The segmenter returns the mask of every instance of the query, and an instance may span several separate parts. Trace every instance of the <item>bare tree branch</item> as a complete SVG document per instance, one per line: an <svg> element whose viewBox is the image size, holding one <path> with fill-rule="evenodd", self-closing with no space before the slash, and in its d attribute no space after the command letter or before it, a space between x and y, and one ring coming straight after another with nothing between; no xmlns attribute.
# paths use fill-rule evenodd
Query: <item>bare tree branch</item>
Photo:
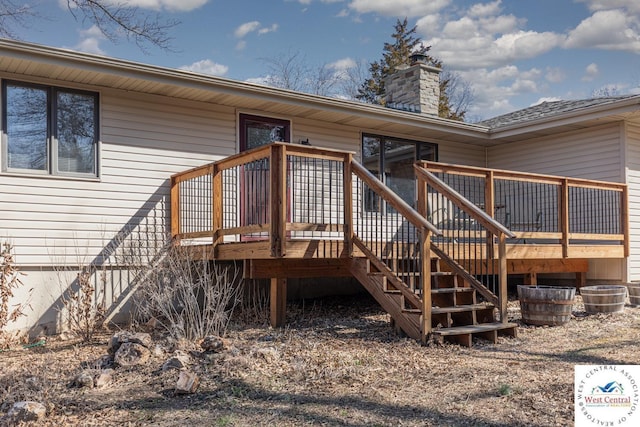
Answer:
<svg viewBox="0 0 640 427"><path fill-rule="evenodd" d="M458 73L445 69L441 72L441 80L448 82L445 89L447 97L449 101L449 107L451 116L460 120L464 120L465 114L473 103L475 99L475 93L469 81L464 80Z"/></svg>
<svg viewBox="0 0 640 427"><path fill-rule="evenodd" d="M172 39L169 35L170 30L180 23L175 20L162 20L158 14L151 14L129 5L126 1L115 2L111 0L67 0L67 6L70 13L76 20L96 26L109 41L116 43L122 39L135 43L141 51L147 53L149 45L167 51L174 51L171 45ZM16 27L29 28L30 21L37 18L43 19L34 7L11 0L0 0L0 36L15 39L19 39Z"/></svg>
<svg viewBox="0 0 640 427"><path fill-rule="evenodd" d="M17 33L13 30L14 25L19 27L28 28L28 20L33 17L37 16L33 9L28 4L21 4L19 5L11 0L2 0L0 3L0 36L8 38L17 39Z"/></svg>
<svg viewBox="0 0 640 427"><path fill-rule="evenodd" d="M147 45L155 46L163 50L171 50L171 39L168 34L169 30L180 23L176 21L161 21L158 15L153 16L140 11L138 7L132 7L123 2L112 5L110 2L98 0L67 0L68 9L76 19L81 19L97 26L107 39L115 43L122 37L134 42L143 52L147 52Z"/></svg>

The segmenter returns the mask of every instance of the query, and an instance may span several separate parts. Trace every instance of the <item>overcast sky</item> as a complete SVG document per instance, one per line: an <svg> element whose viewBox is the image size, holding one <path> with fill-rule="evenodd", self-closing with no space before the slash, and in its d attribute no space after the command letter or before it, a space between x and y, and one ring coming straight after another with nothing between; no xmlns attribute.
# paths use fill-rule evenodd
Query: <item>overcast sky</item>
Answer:
<svg viewBox="0 0 640 427"><path fill-rule="evenodd" d="M268 69L265 59L299 52L310 66L329 65L338 72L359 62L367 64L381 57L383 44L390 41L396 19L407 17L411 25L417 25L419 35L449 70L457 72L472 85L476 98L468 114L471 119L487 118L529 106L545 100L589 98L595 93L627 94L640 92L640 0L506 0L484 1L445 0L131 0L126 2L161 14L164 18L180 20L181 24L172 30L174 53L150 49L147 55L125 40L115 46L86 23L74 20L66 8L66 0L40 2L39 11L46 17L19 31L23 40L164 66L180 68L242 80L258 80L265 77Z"/></svg>

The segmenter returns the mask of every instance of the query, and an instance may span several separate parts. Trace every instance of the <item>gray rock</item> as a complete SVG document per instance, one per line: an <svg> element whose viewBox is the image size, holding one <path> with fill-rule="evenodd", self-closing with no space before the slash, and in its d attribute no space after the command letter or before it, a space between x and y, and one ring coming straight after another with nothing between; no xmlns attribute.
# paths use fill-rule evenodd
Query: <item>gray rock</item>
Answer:
<svg viewBox="0 0 640 427"><path fill-rule="evenodd" d="M139 365L146 363L150 357L150 353L149 349L138 343L130 342L126 342L121 344L114 357L114 363L119 366L123 367L127 367Z"/></svg>
<svg viewBox="0 0 640 427"><path fill-rule="evenodd" d="M200 345L204 351L213 352L221 352L224 348L224 343L223 339L217 336L208 336L203 339Z"/></svg>
<svg viewBox="0 0 640 427"><path fill-rule="evenodd" d="M181 370L187 368L191 361L189 355L181 351L176 351L173 356L166 361L165 362L162 367L162 371L166 371L170 369L176 369Z"/></svg>
<svg viewBox="0 0 640 427"><path fill-rule="evenodd" d="M105 369L101 371L100 371L95 378L94 383L96 388L103 388L105 387L112 382L113 378L113 369Z"/></svg>
<svg viewBox="0 0 640 427"><path fill-rule="evenodd" d="M46 416L46 407L41 403L33 401L21 401L15 403L6 416L10 422L16 424L24 422L38 421L42 419Z"/></svg>
<svg viewBox="0 0 640 427"><path fill-rule="evenodd" d="M151 348L153 343L152 339L150 334L146 333L138 332L135 333L127 331L121 331L114 334L111 338L109 342L107 350L109 354L115 354L123 343L134 343L139 344L147 348Z"/></svg>
<svg viewBox="0 0 640 427"><path fill-rule="evenodd" d="M94 388L94 377L93 372L84 371L75 377L72 383L75 387L82 388Z"/></svg>

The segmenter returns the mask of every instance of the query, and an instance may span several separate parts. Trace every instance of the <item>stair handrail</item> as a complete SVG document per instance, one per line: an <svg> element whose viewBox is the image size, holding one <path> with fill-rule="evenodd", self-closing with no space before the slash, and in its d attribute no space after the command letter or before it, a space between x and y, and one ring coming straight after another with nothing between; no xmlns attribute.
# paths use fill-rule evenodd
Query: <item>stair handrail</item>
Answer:
<svg viewBox="0 0 640 427"><path fill-rule="evenodd" d="M417 164L415 164L414 169L417 175L429 183L429 185L445 195L459 206L463 210L473 218L479 222L496 236L503 234L508 238L514 238L515 234L502 224L487 214L486 212L470 201L435 175Z"/></svg>
<svg viewBox="0 0 640 427"><path fill-rule="evenodd" d="M440 236L443 232L440 230L412 207L391 190L368 170L363 165L352 159L351 167L353 172L379 196L392 206L412 224L416 227L420 229L424 228L431 233Z"/></svg>
<svg viewBox="0 0 640 427"><path fill-rule="evenodd" d="M498 273L499 285L496 291L497 295L471 274L454 258L432 241L432 251L442 258L444 257L457 272L465 277L473 287L477 289L487 300L497 305L500 313L501 322L507 323L507 274L506 239L515 237L514 233L507 228L432 173L422 167L420 163L415 163L414 169L419 182L423 181L425 193L427 184L433 188L452 202L472 219L484 227L486 231L497 238L498 250ZM493 252L494 238L487 237L487 253ZM419 197L425 197L427 194L420 194Z"/></svg>

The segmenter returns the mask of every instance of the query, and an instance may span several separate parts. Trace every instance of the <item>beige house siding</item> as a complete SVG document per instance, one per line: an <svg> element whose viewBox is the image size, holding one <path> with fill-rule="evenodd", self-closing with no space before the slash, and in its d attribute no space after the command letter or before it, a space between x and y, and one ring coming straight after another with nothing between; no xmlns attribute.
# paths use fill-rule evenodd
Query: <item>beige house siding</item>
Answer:
<svg viewBox="0 0 640 427"><path fill-rule="evenodd" d="M626 177L629 193L629 218L630 238L631 242L630 247L630 256L628 262L628 272L630 281L640 281L640 125L633 125L629 124L626 128Z"/></svg>
<svg viewBox="0 0 640 427"><path fill-rule="evenodd" d="M467 165L478 167L487 167L486 160L487 151L485 147L481 146L467 144L451 143L446 142L442 143L439 143L438 150L438 162Z"/></svg>
<svg viewBox="0 0 640 427"><path fill-rule="evenodd" d="M538 173L619 182L623 181L621 164L622 164L621 128L619 124L614 124L586 130L568 133L516 143L493 146L488 149L488 167L493 168L515 170Z"/></svg>

